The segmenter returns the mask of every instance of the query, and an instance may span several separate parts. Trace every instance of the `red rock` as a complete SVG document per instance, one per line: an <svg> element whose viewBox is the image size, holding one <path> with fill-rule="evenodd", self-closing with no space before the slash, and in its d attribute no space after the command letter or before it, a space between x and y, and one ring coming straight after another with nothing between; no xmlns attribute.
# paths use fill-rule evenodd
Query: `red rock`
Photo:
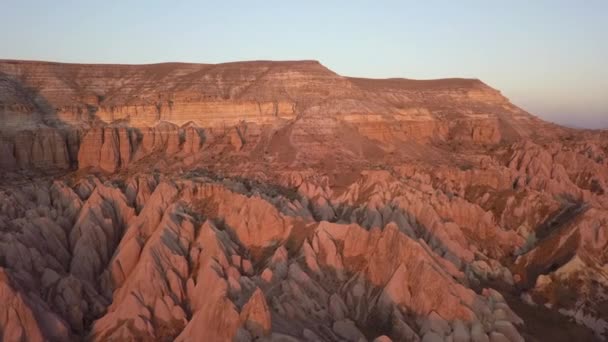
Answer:
<svg viewBox="0 0 608 342"><path fill-rule="evenodd" d="M202 146L203 141L202 134L199 129L191 126L185 129L185 139L183 149L184 154L198 153Z"/></svg>
<svg viewBox="0 0 608 342"><path fill-rule="evenodd" d="M86 133L82 140L79 151L78 156L78 160L79 168L96 167L99 165L101 150L103 144L104 134L104 130L99 128L90 130Z"/></svg>
<svg viewBox="0 0 608 342"><path fill-rule="evenodd" d="M229 135L230 143L234 148L236 151L240 151L244 144L243 138L242 138L241 134L238 129L234 128L235 129L230 130Z"/></svg>
<svg viewBox="0 0 608 342"><path fill-rule="evenodd" d="M269 334L271 327L271 321L270 312L263 293L258 287L252 295L241 311L240 318L242 323L251 333L254 338L257 338L265 336Z"/></svg>
<svg viewBox="0 0 608 342"><path fill-rule="evenodd" d="M42 303L29 299L25 293L13 287L13 281L4 269L0 268L0 299L3 304L0 310L0 328L2 332L2 340L9 341L18 341L22 340L33 341L44 341L50 339L66 340L70 338L70 334L69 329L62 320L53 313L47 306ZM48 321L40 321L40 319L45 319Z"/></svg>
<svg viewBox="0 0 608 342"><path fill-rule="evenodd" d="M119 142L119 146L120 164L121 168L127 168L131 160L132 156L133 149L132 142L129 131L124 128L119 128L118 131Z"/></svg>
<svg viewBox="0 0 608 342"><path fill-rule="evenodd" d="M117 132L111 128L107 128L103 130L103 144L100 149L99 166L104 171L111 173L115 172L120 166L120 158L121 160L120 151L119 140Z"/></svg>
<svg viewBox="0 0 608 342"><path fill-rule="evenodd" d="M315 61L230 63L213 65L173 63L150 65L75 65L39 62L0 61L0 167L3 177L0 181L0 254L3 268L0 286L0 330L4 340L254 340L358 340L380 336L377 340L520 340L521 323L527 325L526 333L543 340L542 329L558 329L565 339L591 339L595 336L579 325L574 337L567 318L535 332L528 327L543 327L543 315L518 315L495 289L473 292L479 281L517 283L539 303L552 303L552 312L574 313L566 298L575 298L578 311L591 314L582 321L599 336L607 330L600 314L605 280L599 271L606 263L608 208L608 136L603 132L572 130L545 123L513 105L497 91L477 80L453 79L419 81L403 79L372 80L339 76Z"/></svg>

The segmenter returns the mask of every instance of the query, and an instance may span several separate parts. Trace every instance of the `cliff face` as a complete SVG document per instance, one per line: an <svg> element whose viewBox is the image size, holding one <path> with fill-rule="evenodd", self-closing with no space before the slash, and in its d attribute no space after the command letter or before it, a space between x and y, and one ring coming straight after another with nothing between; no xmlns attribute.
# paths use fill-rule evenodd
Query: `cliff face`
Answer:
<svg viewBox="0 0 608 342"><path fill-rule="evenodd" d="M31 101L37 98L46 103L41 114L49 119L56 119L72 124L87 122L94 117L107 123L126 119L136 125L153 125L160 121L168 121L180 125L190 121L205 126L217 124L234 124L242 120L259 123L282 118L294 118L296 102L317 101L329 95L333 87L341 91L349 86L346 81L317 63L318 62L272 62L232 63L216 65L188 64L165 64L138 66L118 65L74 65L38 62L0 62L0 72L6 82L28 90L25 94L15 94L16 101Z"/></svg>
<svg viewBox="0 0 608 342"><path fill-rule="evenodd" d="M512 105L497 91L477 80L455 79L423 81L400 79L376 80L341 77L314 61L286 62L247 62L212 65L171 63L152 65L83 65L36 62L0 61L0 114L4 123L4 150L9 151L17 142L11 133L23 130L36 130L38 135L46 134L39 127L61 127L68 131L78 129L84 134L91 127L123 123L139 129L152 128L163 121L179 126L190 124L203 128L226 128L242 123L270 127L275 130L285 124L310 125L307 129L316 130L329 118L335 122L334 127L350 126L360 135L385 148L393 149L407 141L450 141L462 143L495 144L560 130L533 117ZM78 149L64 132L62 144L56 136L45 138L68 149ZM337 135L337 130L326 126L327 136ZM54 159L52 165L62 166L70 164ZM28 147L29 159L39 158ZM49 165L49 160L41 160L39 164ZM13 159L24 158L13 152ZM82 165L94 165L89 160ZM18 166L30 165L19 161Z"/></svg>
<svg viewBox="0 0 608 342"><path fill-rule="evenodd" d="M79 146L78 141L78 131L63 132L53 128L46 127L27 130L19 130L15 132L11 132L9 137L4 137L0 142L0 148L3 152L4 159L1 163L3 169L8 170L37 168L42 169L69 169L74 163Z"/></svg>
<svg viewBox="0 0 608 342"><path fill-rule="evenodd" d="M571 130L548 124L512 105L500 93L477 80L449 79L423 81L402 79L371 80L339 76L314 61L229 63L213 65L172 63L152 65L78 65L40 62L0 61L0 303L0 340L42 340L377 341L558 341L603 339L608 331L605 293L608 289L608 135L604 132Z"/></svg>

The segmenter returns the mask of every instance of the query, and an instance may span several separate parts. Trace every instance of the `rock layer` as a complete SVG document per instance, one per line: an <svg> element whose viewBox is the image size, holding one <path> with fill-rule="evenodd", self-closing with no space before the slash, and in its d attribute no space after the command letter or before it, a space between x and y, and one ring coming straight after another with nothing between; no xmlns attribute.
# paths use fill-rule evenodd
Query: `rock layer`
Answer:
<svg viewBox="0 0 608 342"><path fill-rule="evenodd" d="M608 228L608 136L605 132L572 130L545 123L509 103L500 93L477 80L453 79L422 81L401 79L373 80L341 77L313 61L228 63L224 64L78 65L38 62L0 61L0 103L2 171L0 182L0 302L0 333L3 340L36 340L383 341L495 341L603 339L608 328L606 308Z"/></svg>

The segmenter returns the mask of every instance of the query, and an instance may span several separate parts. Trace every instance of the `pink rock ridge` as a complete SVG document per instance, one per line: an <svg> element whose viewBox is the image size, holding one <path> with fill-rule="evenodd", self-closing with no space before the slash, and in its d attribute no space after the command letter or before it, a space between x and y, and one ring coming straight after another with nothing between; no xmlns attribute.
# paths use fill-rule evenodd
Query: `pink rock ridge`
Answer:
<svg viewBox="0 0 608 342"><path fill-rule="evenodd" d="M213 65L172 63L140 66L118 65L76 65L40 62L0 61L0 300L0 341L161 340L190 341L543 341L600 340L606 338L608 212L608 136L605 132L572 130L545 123L513 105L497 91L477 80L453 79L422 81L402 79L372 80L339 76L315 61L230 63Z"/></svg>

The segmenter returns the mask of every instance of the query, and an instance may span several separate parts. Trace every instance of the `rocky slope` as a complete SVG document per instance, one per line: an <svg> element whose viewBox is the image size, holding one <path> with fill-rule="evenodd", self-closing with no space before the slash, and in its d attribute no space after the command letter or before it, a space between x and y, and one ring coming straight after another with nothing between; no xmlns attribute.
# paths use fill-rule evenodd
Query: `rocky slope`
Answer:
<svg viewBox="0 0 608 342"><path fill-rule="evenodd" d="M313 61L229 63L225 64L85 65L0 60L0 257L0 315L0 335L3 341L80 340L395 341L519 341L600 340L608 337L608 135L604 132L570 130L544 122L509 103L500 93L477 80L455 79L424 81L400 79L377 80L342 77Z"/></svg>

